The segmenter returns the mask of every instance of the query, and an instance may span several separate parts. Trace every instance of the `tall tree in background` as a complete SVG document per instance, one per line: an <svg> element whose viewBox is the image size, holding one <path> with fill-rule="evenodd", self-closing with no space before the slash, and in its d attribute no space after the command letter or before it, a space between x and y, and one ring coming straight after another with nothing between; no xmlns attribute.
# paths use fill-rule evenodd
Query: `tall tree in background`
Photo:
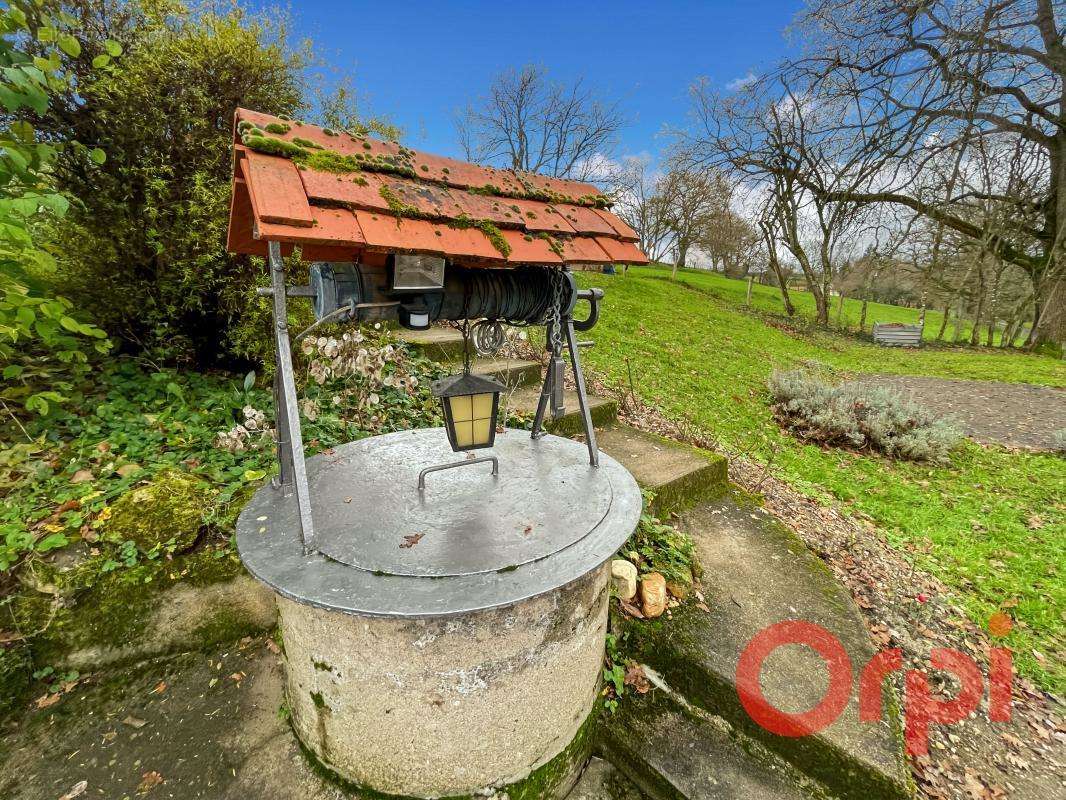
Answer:
<svg viewBox="0 0 1066 800"><path fill-rule="evenodd" d="M704 137L689 144L690 158L712 169L723 170L752 197L763 197L762 231L767 248L785 248L800 268L816 306L816 322L828 326L831 290L841 265L858 254L851 252L864 204L838 195L866 185L882 164L849 152L850 134L832 136L824 132L840 118L840 104L819 102L806 91L797 89L783 76L776 80L759 82L732 96L720 96L705 83L696 86L697 113L703 125Z"/></svg>
<svg viewBox="0 0 1066 800"><path fill-rule="evenodd" d="M831 143L836 161L851 171L846 185L826 185L819 175L794 162L762 163L764 170L789 178L827 202L898 205L929 218L947 229L980 243L990 255L1023 269L1033 284L1031 343L1066 340L1066 199L1066 45L1063 40L1066 10L1052 0L941 0L872 3L867 0L814 0L797 20L796 28L810 55L786 63L752 87L774 103L799 99L805 108L835 110L806 128L807 140ZM956 153L960 167L948 185L931 180L927 167L944 153ZM704 115L706 140L719 148L736 133ZM995 230L973 217L988 202L997 205ZM743 146L744 133L728 146Z"/></svg>
<svg viewBox="0 0 1066 800"><path fill-rule="evenodd" d="M676 276L677 270L686 266L689 251L709 236L713 227L729 208L732 192L731 187L719 172L691 163L685 154L678 153L672 159L658 189L665 205L674 253L674 262L672 276Z"/></svg>
<svg viewBox="0 0 1066 800"><path fill-rule="evenodd" d="M667 253L672 239L669 204L661 192L663 176L651 169L650 159L642 157L628 157L623 160L620 168L612 176L610 194L615 202L611 210L635 230L639 238L640 249L653 261L661 261Z"/></svg>
<svg viewBox="0 0 1066 800"><path fill-rule="evenodd" d="M99 321L130 350L149 353L158 360L190 359L205 365L239 356L262 357L266 338L253 288L264 272L251 257L229 255L225 246L231 178L233 114L238 105L273 114L307 115L314 104L333 122L357 123L350 86L316 98L309 68L314 58L307 45L290 46L284 17L248 14L235 5L192 9L175 0L78 0L66 4L77 18L84 37L82 53L66 56L73 80L34 121L47 138L73 138L111 154L103 166L91 170L85 151L67 150L57 159L55 173L59 184L75 201L68 219L52 234L59 259L57 282L64 291L90 306ZM93 68L103 39L114 39L125 49L122 59Z"/></svg>
<svg viewBox="0 0 1066 800"><path fill-rule="evenodd" d="M585 180L595 179L603 158L612 155L618 133L626 121L617 103L602 101L579 78L568 84L551 81L543 67L528 65L520 69L511 69L497 76L492 82L486 95L471 103L458 115L456 122L459 139L468 160L512 169L539 172L553 176Z"/></svg>

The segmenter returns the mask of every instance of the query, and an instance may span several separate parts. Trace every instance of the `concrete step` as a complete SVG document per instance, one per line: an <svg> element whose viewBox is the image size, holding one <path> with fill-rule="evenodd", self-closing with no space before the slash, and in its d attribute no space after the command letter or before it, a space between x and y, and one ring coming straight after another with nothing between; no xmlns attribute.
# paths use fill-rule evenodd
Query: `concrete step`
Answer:
<svg viewBox="0 0 1066 800"><path fill-rule="evenodd" d="M646 796L609 762L597 757L592 757L572 790L566 796L566 800L645 800Z"/></svg>
<svg viewBox="0 0 1066 800"><path fill-rule="evenodd" d="M423 353L426 357L439 361L453 361L461 359L464 351L463 335L453 328L434 327L424 331L413 331L401 329L396 332L397 337Z"/></svg>
<svg viewBox="0 0 1066 800"><path fill-rule="evenodd" d="M632 474L640 486L653 492L652 511L662 519L724 494L728 487L727 460L722 456L660 437L622 424L614 424L597 431L597 442L600 449L623 464Z"/></svg>
<svg viewBox="0 0 1066 800"><path fill-rule="evenodd" d="M625 697L616 714L605 714L599 744L602 755L647 795L655 800L812 800L822 794L814 783L770 752L740 734L721 718L702 712L671 696L664 689L656 688L643 696Z"/></svg>
<svg viewBox="0 0 1066 800"><path fill-rule="evenodd" d="M911 782L902 751L896 696L886 688L885 719L875 723L859 722L857 688L859 673L875 652L859 612L848 593L796 535L755 504L735 494L684 512L677 524L693 537L702 571L701 586L710 613L689 605L676 609L669 624L647 624L616 617L619 632L628 632L626 649L658 671L691 704L728 721L738 731L759 742L827 788L835 796L857 800L903 799L911 797ZM783 620L804 620L827 628L842 644L853 666L853 687L848 703L836 721L819 731L799 738L777 735L754 723L738 700L735 672L740 654L757 633ZM765 661L759 678L766 699L781 710L796 713L813 708L822 701L829 683L825 663L812 649L802 646L779 647Z"/></svg>
<svg viewBox="0 0 1066 800"><path fill-rule="evenodd" d="M565 414L555 421L546 413L545 426L548 431L560 436L574 436L584 432L576 391L565 391L564 396ZM507 403L507 410L526 416L531 420L536 411L540 396L540 386L529 386L517 390L500 401ZM599 428L614 422L617 418L617 401L596 396L589 396L589 406L594 427Z"/></svg>
<svg viewBox="0 0 1066 800"><path fill-rule="evenodd" d="M494 377L510 389L537 386L538 390L542 380L542 365L536 361L506 358L477 358L472 361L471 368L474 373ZM449 362L448 366L456 372L462 371L462 360Z"/></svg>

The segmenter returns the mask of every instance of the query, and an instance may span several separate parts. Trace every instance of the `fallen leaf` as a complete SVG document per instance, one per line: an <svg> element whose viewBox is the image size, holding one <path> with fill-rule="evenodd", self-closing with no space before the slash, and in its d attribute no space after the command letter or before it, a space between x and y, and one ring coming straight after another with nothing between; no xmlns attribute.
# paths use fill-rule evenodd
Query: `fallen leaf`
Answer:
<svg viewBox="0 0 1066 800"><path fill-rule="evenodd" d="M634 663L628 666L625 672L623 684L632 688L640 694L645 694L650 690L651 684L647 678L642 665Z"/></svg>
<svg viewBox="0 0 1066 800"><path fill-rule="evenodd" d="M245 673L241 672L235 672L229 676L231 680L239 684L245 677Z"/></svg>
<svg viewBox="0 0 1066 800"><path fill-rule="evenodd" d="M138 793L144 794L160 784L164 781L163 777L158 771L150 771L142 774L142 779L137 789Z"/></svg>
<svg viewBox="0 0 1066 800"><path fill-rule="evenodd" d="M76 484L86 482L93 480L93 473L89 470L83 469L75 472L71 479L71 482Z"/></svg>
<svg viewBox="0 0 1066 800"><path fill-rule="evenodd" d="M638 619L644 619L644 616L641 610L636 606L624 600L620 600L620 604L623 610L629 615Z"/></svg>
<svg viewBox="0 0 1066 800"><path fill-rule="evenodd" d="M128 463L118 468L116 472L119 476L124 478L140 472L142 468L139 464L133 463Z"/></svg>
<svg viewBox="0 0 1066 800"><path fill-rule="evenodd" d="M58 799L61 800L73 800L86 792L89 783L85 780L82 780L77 783L69 790Z"/></svg>
<svg viewBox="0 0 1066 800"><path fill-rule="evenodd" d="M696 602L697 609L698 608L706 613L711 613L711 609L703 602Z"/></svg>
<svg viewBox="0 0 1066 800"><path fill-rule="evenodd" d="M147 723L147 721L132 716L128 716L122 720L122 723L130 727L137 729L143 728Z"/></svg>
<svg viewBox="0 0 1066 800"><path fill-rule="evenodd" d="M404 542L399 545L399 547L404 549L413 547L415 545L423 538L424 534L418 533L419 534L404 535Z"/></svg>
<svg viewBox="0 0 1066 800"><path fill-rule="evenodd" d="M273 639L268 638L266 641L266 648L272 653L276 655L280 654L281 651L279 646L277 644Z"/></svg>
<svg viewBox="0 0 1066 800"><path fill-rule="evenodd" d="M161 681L153 688L152 693L157 694L161 694L167 689L167 685L165 681Z"/></svg>
<svg viewBox="0 0 1066 800"><path fill-rule="evenodd" d="M48 708L59 702L62 698L62 694L57 692L58 693L49 693L38 698L35 704L38 709Z"/></svg>

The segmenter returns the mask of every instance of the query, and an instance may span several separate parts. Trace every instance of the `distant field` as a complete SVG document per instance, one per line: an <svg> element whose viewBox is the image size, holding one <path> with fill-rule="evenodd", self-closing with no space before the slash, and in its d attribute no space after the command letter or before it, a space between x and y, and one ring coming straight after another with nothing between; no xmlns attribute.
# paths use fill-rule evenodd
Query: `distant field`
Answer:
<svg viewBox="0 0 1066 800"><path fill-rule="evenodd" d="M730 279L718 273L692 269L679 271L678 278L733 304L744 306L747 292L747 280ZM874 323L880 322L919 323L920 309L870 302L868 304L865 330L869 333ZM752 288L752 309L784 316L784 309L779 289L755 283ZM815 306L813 297L809 292L791 289L790 296L799 316L812 321L815 317ZM840 318L842 327L857 330L861 317L861 300L845 298ZM926 322L923 333L923 339L935 342L944 314L930 308L926 314ZM973 322L963 319L959 335L968 342ZM956 322L952 318L945 331L945 342L953 343ZM836 326L839 298L833 297L829 319ZM983 325L980 331L980 343L984 343L987 330ZM993 342L998 345L1002 338L997 330ZM665 271L670 268L651 268Z"/></svg>
<svg viewBox="0 0 1066 800"><path fill-rule="evenodd" d="M730 450L749 453L755 461L773 460L773 472L812 497L836 500L876 521L892 543L955 590L958 602L979 623L1004 602L1013 603L1017 624L1009 642L1016 650L1019 669L1060 692L1066 684L1064 625L1066 582L1062 578L1062 532L1066 523L1064 464L1062 456L1011 452L966 441L947 466L930 466L802 444L780 431L770 414L765 381L773 369L815 365L842 378L854 373L877 372L1030 383L1061 387L1066 385L1066 367L1061 360L1008 351L931 346L912 351L874 346L867 337L815 331L768 312L754 313L744 309L743 283L705 274L684 273L682 282L670 281L668 271L637 267L624 276L581 274L580 283L604 287L608 295L586 359L592 368L620 387L628 385L630 370L637 393L673 417L687 419Z"/></svg>

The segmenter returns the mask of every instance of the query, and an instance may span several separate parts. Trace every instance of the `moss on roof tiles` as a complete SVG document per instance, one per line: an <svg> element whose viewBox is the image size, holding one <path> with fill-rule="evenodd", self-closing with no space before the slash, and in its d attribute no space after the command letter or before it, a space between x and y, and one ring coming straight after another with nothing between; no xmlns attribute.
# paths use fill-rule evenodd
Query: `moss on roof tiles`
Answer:
<svg viewBox="0 0 1066 800"><path fill-rule="evenodd" d="M397 144L397 155L360 153L348 156L301 137L288 140L267 135L271 133L288 133L292 126L284 123L267 123L265 131L249 120L241 120L237 127L242 142L251 149L273 155L291 158L304 168L341 174L362 171L387 173L425 180L414 167L415 151ZM536 185L523 175L502 172L494 168L486 167L491 174L500 174L504 187L491 183L466 188L469 193L495 197L538 201L548 203L565 203L597 208L608 208L611 201L605 195L589 194L576 198ZM374 148L369 141L351 136L353 142L362 144L363 149L370 151ZM331 136L339 136L336 131L324 127L323 134ZM430 172L428 165L424 164L418 166L424 172ZM440 171L445 175L450 175L450 168L445 167ZM303 122L295 121L293 125L302 126Z"/></svg>

